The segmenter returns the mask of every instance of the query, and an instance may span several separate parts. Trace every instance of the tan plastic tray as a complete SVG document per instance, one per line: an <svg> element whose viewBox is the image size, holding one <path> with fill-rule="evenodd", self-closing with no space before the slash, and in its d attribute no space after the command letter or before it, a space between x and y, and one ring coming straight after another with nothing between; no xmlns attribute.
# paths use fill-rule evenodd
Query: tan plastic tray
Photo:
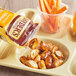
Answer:
<svg viewBox="0 0 76 76"><path fill-rule="evenodd" d="M25 54L26 56L27 52L28 51L23 51L26 49L24 48L20 49L20 50L14 46L7 43L1 40L0 43L1 48L0 51L0 57L1 55L0 60L0 65L14 68L25 70L34 72L39 73L45 74L48 75L54 75L63 76L61 75L68 76L72 76L76 75L76 42L73 41L71 36L70 36L69 32L67 32L68 29L67 27L67 30L62 31L62 33L61 32L54 35L45 33L40 30L39 29L38 33L34 36L40 39L38 40L42 40L46 42L50 42L51 41L52 43L57 45L63 52L65 57L65 61L64 64L58 67L57 68L44 70L36 69L31 68L24 65L19 61L19 57ZM17 12L17 13L30 18L31 19L35 22L41 23L40 17L37 10L33 9L24 9ZM72 24L72 16L70 15L65 15L64 19L64 23L63 23L65 27L68 26L68 27L71 26ZM66 34L65 35L65 31L68 33ZM64 33L64 36L61 34L63 33ZM9 49L11 50L8 50Z"/></svg>

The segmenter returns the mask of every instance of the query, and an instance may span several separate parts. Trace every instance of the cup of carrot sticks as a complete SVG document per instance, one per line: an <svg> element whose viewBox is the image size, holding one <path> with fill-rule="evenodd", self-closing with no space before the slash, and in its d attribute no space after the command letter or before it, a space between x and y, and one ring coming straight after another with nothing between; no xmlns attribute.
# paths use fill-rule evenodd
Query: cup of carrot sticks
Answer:
<svg viewBox="0 0 76 76"><path fill-rule="evenodd" d="M41 28L44 32L51 33L56 33L61 29L63 21L64 16L67 11L68 7L67 5L61 2L61 0L55 0L57 1L51 0L39 0L39 5L38 9L40 14L41 20Z"/></svg>

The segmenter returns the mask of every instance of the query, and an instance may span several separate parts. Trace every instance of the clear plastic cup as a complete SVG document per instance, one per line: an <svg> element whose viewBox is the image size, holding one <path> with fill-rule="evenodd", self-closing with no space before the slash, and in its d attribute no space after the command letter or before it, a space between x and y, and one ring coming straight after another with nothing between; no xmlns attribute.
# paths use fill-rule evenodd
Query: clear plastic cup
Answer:
<svg viewBox="0 0 76 76"><path fill-rule="evenodd" d="M41 18L41 28L44 32L51 33L56 33L60 31L62 27L63 23L64 19L63 21L64 16L67 11L67 10L62 13L58 14L50 14L42 12L38 6L39 13ZM61 8L64 6L66 5L63 3L61 3Z"/></svg>

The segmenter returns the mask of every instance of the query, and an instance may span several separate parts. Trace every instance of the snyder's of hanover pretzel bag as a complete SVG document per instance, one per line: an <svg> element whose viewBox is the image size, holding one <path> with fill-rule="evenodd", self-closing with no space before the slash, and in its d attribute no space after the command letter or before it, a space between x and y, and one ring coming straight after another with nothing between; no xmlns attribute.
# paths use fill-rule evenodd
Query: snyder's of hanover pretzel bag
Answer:
<svg viewBox="0 0 76 76"><path fill-rule="evenodd" d="M37 29L38 23L32 23L34 22L25 17L20 15L18 15L9 11L5 10L1 8L0 9L0 35L10 43L14 45L16 44L16 45L20 46L24 46L31 36L35 34L33 33L35 33Z"/></svg>

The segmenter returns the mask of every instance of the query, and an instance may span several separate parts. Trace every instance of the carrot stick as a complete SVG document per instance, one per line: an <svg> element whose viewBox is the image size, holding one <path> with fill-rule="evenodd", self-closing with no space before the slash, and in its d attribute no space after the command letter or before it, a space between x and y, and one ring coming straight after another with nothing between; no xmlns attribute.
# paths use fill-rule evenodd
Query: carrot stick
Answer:
<svg viewBox="0 0 76 76"><path fill-rule="evenodd" d="M51 5L51 0L47 0L49 1L49 5Z"/></svg>
<svg viewBox="0 0 76 76"><path fill-rule="evenodd" d="M56 14L62 13L69 8L66 6L65 6L63 7L56 12Z"/></svg>
<svg viewBox="0 0 76 76"><path fill-rule="evenodd" d="M56 14L57 10L56 6L55 8L52 9L52 14Z"/></svg>
<svg viewBox="0 0 76 76"><path fill-rule="evenodd" d="M55 6L55 1L53 0L51 0L51 5L53 9Z"/></svg>
<svg viewBox="0 0 76 76"><path fill-rule="evenodd" d="M46 31L53 32L53 28L51 24L51 22L50 24L48 20L49 18L49 17L45 15L43 15L43 18L45 22L44 23L44 27Z"/></svg>
<svg viewBox="0 0 76 76"><path fill-rule="evenodd" d="M52 11L47 1L48 0L44 0L44 3L47 10L50 15Z"/></svg>
<svg viewBox="0 0 76 76"><path fill-rule="evenodd" d="M62 0L57 0L56 5L58 11L60 9L61 1Z"/></svg>
<svg viewBox="0 0 76 76"><path fill-rule="evenodd" d="M76 35L76 11L73 18L73 29Z"/></svg>
<svg viewBox="0 0 76 76"><path fill-rule="evenodd" d="M46 8L45 8L43 0L39 0L39 3L41 11L47 13Z"/></svg>
<svg viewBox="0 0 76 76"><path fill-rule="evenodd" d="M50 7L52 10L52 7L51 0L47 0Z"/></svg>
<svg viewBox="0 0 76 76"><path fill-rule="evenodd" d="M52 14L56 14L55 13L57 10L55 3L55 1L53 0L51 0L51 2Z"/></svg>

